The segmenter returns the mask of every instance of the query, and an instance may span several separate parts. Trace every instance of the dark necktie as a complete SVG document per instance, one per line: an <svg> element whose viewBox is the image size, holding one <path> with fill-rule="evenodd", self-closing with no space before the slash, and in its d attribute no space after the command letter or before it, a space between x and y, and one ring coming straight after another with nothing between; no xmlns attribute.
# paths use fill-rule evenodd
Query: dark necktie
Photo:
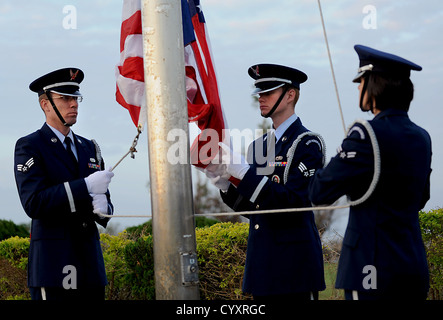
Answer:
<svg viewBox="0 0 443 320"><path fill-rule="evenodd" d="M77 159L74 154L71 148L71 139L69 137L65 137L64 143L66 144L66 149L69 155L74 162L76 165L77 163Z"/></svg>

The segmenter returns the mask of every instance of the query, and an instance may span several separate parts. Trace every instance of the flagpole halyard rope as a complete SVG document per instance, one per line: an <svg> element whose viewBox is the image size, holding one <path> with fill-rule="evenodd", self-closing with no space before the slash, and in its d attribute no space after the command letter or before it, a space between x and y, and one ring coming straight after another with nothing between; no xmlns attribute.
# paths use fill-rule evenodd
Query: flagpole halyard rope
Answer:
<svg viewBox="0 0 443 320"><path fill-rule="evenodd" d="M131 146L127 153L125 153L121 159L109 170L112 172L130 153L133 160L135 157L134 153L137 152L136 148L138 141L140 135L142 131L140 124L137 128L137 134L133 141Z"/></svg>
<svg viewBox="0 0 443 320"><path fill-rule="evenodd" d="M333 79L337 100L343 128L344 130L345 136L346 134L346 127L340 99L334 70L330 51L324 20L321 5L320 0L318 0L318 4L323 30L329 61Z"/></svg>
<svg viewBox="0 0 443 320"><path fill-rule="evenodd" d="M205 216L209 217L234 216L246 215L269 214L287 213L298 212L318 211L327 210L332 210L349 208L352 204L345 204L347 205L329 206L318 206L312 207L294 208L263 210L245 211L233 212L209 213L194 214L194 216ZM151 218L153 215L110 215L98 213L99 216L105 218Z"/></svg>

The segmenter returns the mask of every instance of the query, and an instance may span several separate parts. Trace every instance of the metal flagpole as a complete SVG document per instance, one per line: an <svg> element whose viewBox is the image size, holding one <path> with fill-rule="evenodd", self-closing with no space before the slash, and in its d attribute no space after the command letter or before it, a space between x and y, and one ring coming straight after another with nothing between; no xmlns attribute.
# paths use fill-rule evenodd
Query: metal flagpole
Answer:
<svg viewBox="0 0 443 320"><path fill-rule="evenodd" d="M145 84L147 104L147 122L153 228L156 299L199 299L198 274L191 180L191 172L189 156L188 116L185 83L184 52L181 7L181 2L176 0L142 0L142 23ZM169 148L173 145L177 145L177 141L169 141L168 136L172 129L186 132L185 146L179 149L188 153L186 164L171 164L167 157Z"/></svg>

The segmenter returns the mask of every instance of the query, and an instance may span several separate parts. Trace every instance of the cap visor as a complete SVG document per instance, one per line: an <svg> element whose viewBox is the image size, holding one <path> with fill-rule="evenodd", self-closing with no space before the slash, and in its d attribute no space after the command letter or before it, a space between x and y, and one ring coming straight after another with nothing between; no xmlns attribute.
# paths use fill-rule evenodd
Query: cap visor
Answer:
<svg viewBox="0 0 443 320"><path fill-rule="evenodd" d="M359 83L361 82L361 78L362 78L366 71L363 71L359 73L354 77L355 78L351 81L355 83Z"/></svg>
<svg viewBox="0 0 443 320"><path fill-rule="evenodd" d="M257 95L263 93L269 92L279 88L285 85L285 83L281 83L283 84L280 84L274 87L270 88L262 89L264 88L256 88L256 89L252 91L251 95Z"/></svg>
<svg viewBox="0 0 443 320"><path fill-rule="evenodd" d="M62 95L67 96L78 97L82 97L82 95L79 91L71 92L73 93L68 93L52 90L49 91L51 92Z"/></svg>

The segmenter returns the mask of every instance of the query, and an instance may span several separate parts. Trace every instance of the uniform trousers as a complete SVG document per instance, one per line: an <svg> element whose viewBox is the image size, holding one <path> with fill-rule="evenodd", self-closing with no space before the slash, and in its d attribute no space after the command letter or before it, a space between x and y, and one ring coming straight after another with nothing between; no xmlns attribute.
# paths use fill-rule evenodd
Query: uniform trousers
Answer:
<svg viewBox="0 0 443 320"><path fill-rule="evenodd" d="M410 290L410 291L402 289L395 291L389 291L385 292L377 290L367 291L345 290L345 299L348 300L414 300L418 301L422 300L426 300L427 296L427 293L419 290Z"/></svg>
<svg viewBox="0 0 443 320"><path fill-rule="evenodd" d="M105 300L105 287L96 287L80 289L66 289L58 287L30 287L31 299L34 300L71 301L101 301Z"/></svg>

